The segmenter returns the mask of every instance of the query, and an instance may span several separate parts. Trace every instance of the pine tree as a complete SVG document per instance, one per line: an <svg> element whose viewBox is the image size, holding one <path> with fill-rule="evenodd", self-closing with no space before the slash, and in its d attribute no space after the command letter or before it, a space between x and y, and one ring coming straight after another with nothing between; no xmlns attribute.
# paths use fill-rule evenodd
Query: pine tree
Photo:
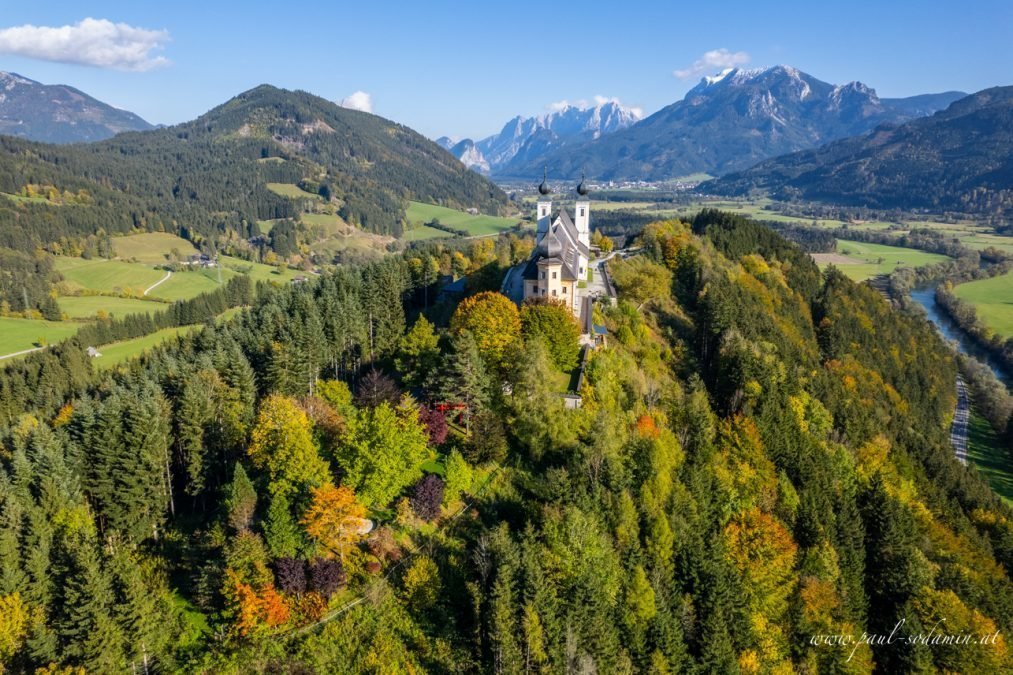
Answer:
<svg viewBox="0 0 1013 675"><path fill-rule="evenodd" d="M237 531L244 531L250 529L256 508L257 495L254 487L242 465L237 461L234 471L234 478L227 491L225 505L228 510L229 524Z"/></svg>
<svg viewBox="0 0 1013 675"><path fill-rule="evenodd" d="M489 376L476 344L470 333L465 332L453 339L452 350L445 358L440 381L437 388L439 395L443 403L460 404L465 405L464 418L466 427L470 429L470 419L489 405L491 398Z"/></svg>
<svg viewBox="0 0 1013 675"><path fill-rule="evenodd" d="M126 661L124 650L125 637L114 617L115 598L110 577L102 569L100 556L91 542L85 541L80 543L73 553L73 564L68 576L64 592L63 617L57 624L57 630L67 656L72 661L94 672L118 672L124 668Z"/></svg>
<svg viewBox="0 0 1013 675"><path fill-rule="evenodd" d="M294 558L303 547L304 543L301 531L292 513L288 499L284 494L277 494L271 498L266 518L263 524L264 534L269 551L274 558Z"/></svg>
<svg viewBox="0 0 1013 675"><path fill-rule="evenodd" d="M150 384L133 393L133 404L127 407L123 451L118 462L116 499L121 505L119 522L113 524L138 542L150 536L158 537L158 530L164 522L170 503L171 478L168 474L168 464L170 435L169 422L169 406L155 384Z"/></svg>
<svg viewBox="0 0 1013 675"><path fill-rule="evenodd" d="M167 627L167 617L162 603L160 589L152 588L142 567L129 551L121 549L112 558L111 565L120 597L115 606L116 618L126 637L127 656L133 671L147 673L152 670L156 661L163 652L172 636Z"/></svg>

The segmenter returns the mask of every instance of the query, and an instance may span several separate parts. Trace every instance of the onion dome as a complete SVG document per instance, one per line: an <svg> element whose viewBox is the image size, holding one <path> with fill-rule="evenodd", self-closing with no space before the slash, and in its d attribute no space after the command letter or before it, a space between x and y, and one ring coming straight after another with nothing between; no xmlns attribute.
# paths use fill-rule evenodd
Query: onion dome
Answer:
<svg viewBox="0 0 1013 675"><path fill-rule="evenodd" d="M576 189L577 193L582 196L586 196L589 190L588 189L585 182L585 177L583 173L582 174L581 181L578 185Z"/></svg>
<svg viewBox="0 0 1013 675"><path fill-rule="evenodd" d="M543 180L538 187L538 192L542 195L547 195L551 193L551 189L547 182L547 168L543 170Z"/></svg>

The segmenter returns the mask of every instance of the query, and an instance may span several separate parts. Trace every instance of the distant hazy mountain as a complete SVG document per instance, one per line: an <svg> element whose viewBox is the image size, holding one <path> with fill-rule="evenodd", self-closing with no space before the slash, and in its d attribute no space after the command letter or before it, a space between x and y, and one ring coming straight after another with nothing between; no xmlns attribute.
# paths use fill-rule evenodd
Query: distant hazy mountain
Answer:
<svg viewBox="0 0 1013 675"><path fill-rule="evenodd" d="M524 165L538 162L548 152L582 142L592 140L628 127L640 119L639 111L624 106L616 101L606 101L592 107L567 105L544 115L529 118L518 116L509 121L499 133L476 142L467 138L447 148L467 166L483 173L505 173L513 163ZM448 137L442 137L437 143L453 143Z"/></svg>
<svg viewBox="0 0 1013 675"><path fill-rule="evenodd" d="M581 145L565 147L529 163L512 162L500 175L529 176L541 173L541 164L547 164L551 175L561 178L576 178L584 169L589 176L601 179L635 179L658 180L702 172L721 174L745 168L770 157L818 146L829 141L862 133L884 122L900 122L935 111L965 94L955 92L902 99L880 100L873 89L859 82L836 86L817 79L794 68L784 65L759 70L729 69L717 76L705 78L682 99L628 128Z"/></svg>
<svg viewBox="0 0 1013 675"><path fill-rule="evenodd" d="M106 139L124 131L139 131L153 128L151 124L134 114L106 104L72 87L64 85L45 85L13 73L0 72L0 133L44 142L57 143L89 142Z"/></svg>
<svg viewBox="0 0 1013 675"><path fill-rule="evenodd" d="M931 115L938 111L943 110L956 100L966 97L968 93L957 91L950 91L945 93L917 95L906 98L885 98L880 100L886 105L901 113L916 117L923 117Z"/></svg>
<svg viewBox="0 0 1013 675"><path fill-rule="evenodd" d="M1013 86L985 90L955 102L942 112L897 126L883 126L861 136L833 142L818 149L795 153L766 161L750 169L702 184L701 189L712 193L738 195L756 190L787 198L791 197L883 208L919 208L968 211L1007 216L1013 213Z"/></svg>

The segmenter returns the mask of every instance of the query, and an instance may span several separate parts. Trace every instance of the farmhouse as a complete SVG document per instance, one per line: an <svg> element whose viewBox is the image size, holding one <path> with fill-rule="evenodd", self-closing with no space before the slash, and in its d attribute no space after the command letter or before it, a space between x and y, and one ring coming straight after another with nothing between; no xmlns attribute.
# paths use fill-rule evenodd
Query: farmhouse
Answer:
<svg viewBox="0 0 1013 675"><path fill-rule="evenodd" d="M537 234L535 250L522 272L523 286L523 299L535 297L553 298L565 302L576 315L580 316L580 304L577 292L581 282L587 280L590 251L590 202L587 197L588 191L583 178L576 189L578 197L575 205L573 219L564 209L552 214L551 190L544 177L538 188L540 196L537 205Z"/></svg>

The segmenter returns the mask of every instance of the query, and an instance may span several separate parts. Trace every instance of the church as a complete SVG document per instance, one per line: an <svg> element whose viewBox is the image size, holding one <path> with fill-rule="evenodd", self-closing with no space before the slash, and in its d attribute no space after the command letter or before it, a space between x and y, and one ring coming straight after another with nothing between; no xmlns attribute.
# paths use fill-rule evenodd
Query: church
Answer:
<svg viewBox="0 0 1013 675"><path fill-rule="evenodd" d="M523 284L523 299L542 297L563 301L571 308L575 315L580 316L581 308L578 291L579 283L587 280L590 254L590 202L587 197L588 191L583 178L576 189L577 195L573 218L563 209L553 215L552 208L551 190L544 176L543 181L538 187L536 247L522 274Z"/></svg>

